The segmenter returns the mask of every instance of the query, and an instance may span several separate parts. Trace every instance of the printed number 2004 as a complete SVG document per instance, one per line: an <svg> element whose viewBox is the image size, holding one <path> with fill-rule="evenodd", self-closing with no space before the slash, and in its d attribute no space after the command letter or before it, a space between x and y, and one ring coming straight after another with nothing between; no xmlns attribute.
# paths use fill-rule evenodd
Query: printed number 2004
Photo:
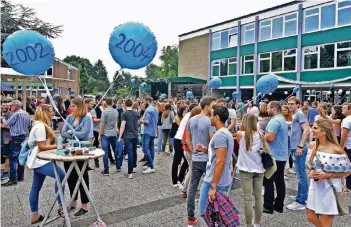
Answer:
<svg viewBox="0 0 351 227"><path fill-rule="evenodd" d="M118 36L122 37L122 39L119 43L115 44L116 47L123 50L126 53L133 51L133 56L137 58L138 57L142 56L144 57L140 60L142 61L146 59L147 58L151 58L151 56L149 56L147 52L150 50L150 46L147 50L144 51L144 48L142 44L140 43L136 45L135 40L131 39L129 39L126 41L127 38L125 34L123 33L122 33ZM120 46L125 42L124 47Z"/></svg>

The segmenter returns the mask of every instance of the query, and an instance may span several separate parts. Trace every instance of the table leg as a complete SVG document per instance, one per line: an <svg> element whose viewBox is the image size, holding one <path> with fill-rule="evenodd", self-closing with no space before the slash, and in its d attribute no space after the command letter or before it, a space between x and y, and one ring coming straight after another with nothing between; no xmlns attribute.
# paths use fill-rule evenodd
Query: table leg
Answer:
<svg viewBox="0 0 351 227"><path fill-rule="evenodd" d="M84 173L83 168L81 172L79 170L78 166L75 166L76 170L78 175L81 180L80 182L83 186L84 189L91 204L98 219L98 220L102 220L101 219L97 210L93 201L89 190L83 177L82 177ZM86 160L84 164L85 167L88 164L89 160Z"/></svg>
<svg viewBox="0 0 351 227"><path fill-rule="evenodd" d="M61 182L60 177L57 170L57 166L55 161L53 161L54 172L56 177L56 182L58 186L58 189L59 195L61 199L63 212L64 212L64 216L66 223L68 227L71 227L70 219L69 218L69 214L67 210L67 207L64 200L64 195L62 191L62 186Z"/></svg>
<svg viewBox="0 0 351 227"><path fill-rule="evenodd" d="M55 195L55 200L53 202L49 211L45 217L41 225L41 227L45 225L45 224L49 224L50 223L58 218L59 218L59 216L53 219L48 221L47 219L48 219L50 215L52 210L54 207L59 195L59 193L58 191ZM62 182L61 183L62 185L66 185L65 184L72 171L74 166L72 165L71 165L68 170Z"/></svg>

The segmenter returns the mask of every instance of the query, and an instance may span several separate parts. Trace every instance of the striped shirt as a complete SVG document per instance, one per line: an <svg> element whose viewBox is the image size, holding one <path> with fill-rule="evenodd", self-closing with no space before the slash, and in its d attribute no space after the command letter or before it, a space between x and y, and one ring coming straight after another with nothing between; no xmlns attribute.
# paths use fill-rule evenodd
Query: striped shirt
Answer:
<svg viewBox="0 0 351 227"><path fill-rule="evenodd" d="M10 132L11 136L29 135L29 128L31 124L31 122L30 115L25 111L21 109L12 114L12 116L4 123L3 127L5 127L9 126L10 128Z"/></svg>
<svg viewBox="0 0 351 227"><path fill-rule="evenodd" d="M116 124L118 120L118 114L117 110L116 110L111 107L109 107L102 112L102 113L100 125L105 127L102 134L106 136L117 136L117 124Z"/></svg>

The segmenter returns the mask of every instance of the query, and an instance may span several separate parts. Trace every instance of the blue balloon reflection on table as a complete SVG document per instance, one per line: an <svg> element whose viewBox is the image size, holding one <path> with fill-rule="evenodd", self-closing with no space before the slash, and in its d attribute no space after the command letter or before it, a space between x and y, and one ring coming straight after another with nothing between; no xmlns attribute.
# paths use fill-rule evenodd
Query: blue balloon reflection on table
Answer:
<svg viewBox="0 0 351 227"><path fill-rule="evenodd" d="M214 78L212 78L209 83L210 88L213 89L217 89L222 86L222 82L220 78L216 77Z"/></svg>
<svg viewBox="0 0 351 227"><path fill-rule="evenodd" d="M141 23L133 22L127 22L116 27L112 33L110 37L109 44L109 50L112 57L122 68L135 69L139 69L144 67L151 63L156 54L158 46L155 36L149 28Z"/></svg>
<svg viewBox="0 0 351 227"><path fill-rule="evenodd" d="M262 94L268 94L272 93L276 90L279 83L277 77L273 75L265 75L258 80L256 84L257 91Z"/></svg>
<svg viewBox="0 0 351 227"><path fill-rule="evenodd" d="M54 49L52 45L44 36L37 32L29 30L20 30L22 31L17 31L9 35L3 44L3 49L2 54L4 59L11 68L20 73L25 75L38 76L48 70L52 65L54 61L55 57Z"/></svg>

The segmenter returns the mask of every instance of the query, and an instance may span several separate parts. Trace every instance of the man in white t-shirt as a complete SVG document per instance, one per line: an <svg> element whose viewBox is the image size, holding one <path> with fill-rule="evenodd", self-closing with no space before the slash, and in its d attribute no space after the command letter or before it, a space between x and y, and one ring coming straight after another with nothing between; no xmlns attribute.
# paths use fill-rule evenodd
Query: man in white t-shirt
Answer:
<svg viewBox="0 0 351 227"><path fill-rule="evenodd" d="M342 130L341 135L341 139L340 144L345 150L347 154L349 159L351 159L351 114L351 103L346 103L343 105L342 112L346 117L347 118L344 118L341 124ZM351 176L347 176L349 177L346 177L346 187L349 189L351 189Z"/></svg>
<svg viewBox="0 0 351 227"><path fill-rule="evenodd" d="M225 126L227 127L229 131L234 132L234 131L236 128L236 118L237 120L236 111L233 109L228 109L229 113L229 116L226 122L225 121ZM226 104L225 100L222 99L217 101L217 104L222 106L226 106Z"/></svg>

